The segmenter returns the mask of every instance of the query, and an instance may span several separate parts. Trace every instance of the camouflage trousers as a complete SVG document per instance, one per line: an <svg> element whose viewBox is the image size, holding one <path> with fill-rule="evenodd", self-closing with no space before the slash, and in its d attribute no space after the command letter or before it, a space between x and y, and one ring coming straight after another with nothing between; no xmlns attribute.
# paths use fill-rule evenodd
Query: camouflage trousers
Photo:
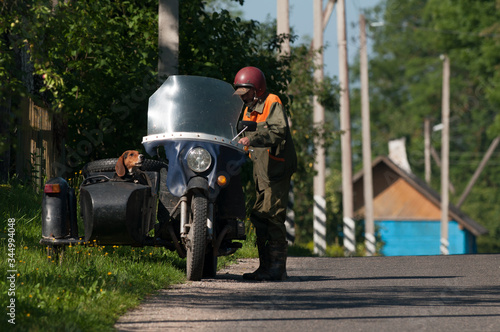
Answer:
<svg viewBox="0 0 500 332"><path fill-rule="evenodd" d="M289 191L290 187L290 177L287 177L280 181L271 182L268 188L261 191L257 189L256 194L256 201L251 212L250 219L256 230L257 238L262 241L285 242L286 240L286 229L285 225Z"/></svg>

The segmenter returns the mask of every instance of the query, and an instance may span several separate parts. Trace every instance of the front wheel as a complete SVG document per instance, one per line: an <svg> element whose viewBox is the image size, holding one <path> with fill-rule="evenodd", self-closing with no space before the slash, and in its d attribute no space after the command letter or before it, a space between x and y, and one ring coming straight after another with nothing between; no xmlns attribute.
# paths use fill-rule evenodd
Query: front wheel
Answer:
<svg viewBox="0 0 500 332"><path fill-rule="evenodd" d="M205 256L206 240L207 203L207 197L200 193L195 193L192 198L191 207L191 212L189 220L189 229L186 242L187 260L187 279L193 281L198 281L202 279Z"/></svg>

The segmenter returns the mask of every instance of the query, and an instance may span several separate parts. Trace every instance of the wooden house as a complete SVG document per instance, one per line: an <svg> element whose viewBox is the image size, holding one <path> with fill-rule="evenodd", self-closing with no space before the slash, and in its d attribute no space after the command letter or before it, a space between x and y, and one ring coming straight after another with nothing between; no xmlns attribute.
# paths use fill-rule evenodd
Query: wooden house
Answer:
<svg viewBox="0 0 500 332"><path fill-rule="evenodd" d="M382 156L375 159L372 165L374 218L376 230L384 243L382 254L388 256L415 255L435 255L440 254L440 238L441 210L440 195L421 180L403 170L387 157ZM449 208L449 254L465 254L476 253L476 237L488 233L486 229L450 203ZM353 179L354 209L356 218L362 219L364 215L363 170L355 175Z"/></svg>

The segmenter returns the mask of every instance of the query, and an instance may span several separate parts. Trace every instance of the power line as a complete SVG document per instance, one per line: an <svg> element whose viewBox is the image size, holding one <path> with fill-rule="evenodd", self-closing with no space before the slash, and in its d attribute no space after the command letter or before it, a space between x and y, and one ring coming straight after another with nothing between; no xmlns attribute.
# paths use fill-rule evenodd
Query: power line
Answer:
<svg viewBox="0 0 500 332"><path fill-rule="evenodd" d="M469 36L486 38L487 37L495 38L500 38L500 34L494 33L490 33L484 34L486 33L472 32L465 32L452 30L448 30L438 29L420 26L418 26L404 22L402 27L399 24L375 21L369 22L367 21L368 24L373 27L387 26L400 27L400 30L406 30L410 28L414 30L429 31L429 32L445 34L456 35L464 35Z"/></svg>

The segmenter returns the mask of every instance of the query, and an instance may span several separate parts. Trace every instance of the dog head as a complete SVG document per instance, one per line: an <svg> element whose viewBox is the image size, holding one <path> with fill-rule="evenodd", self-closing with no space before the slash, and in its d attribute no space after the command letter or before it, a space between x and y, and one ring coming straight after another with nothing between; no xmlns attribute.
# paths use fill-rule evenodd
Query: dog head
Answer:
<svg viewBox="0 0 500 332"><path fill-rule="evenodd" d="M141 167L143 160L143 155L138 152L139 151L133 150L127 150L120 156L115 166L115 171L119 177L123 177L127 171L131 174L133 167Z"/></svg>

